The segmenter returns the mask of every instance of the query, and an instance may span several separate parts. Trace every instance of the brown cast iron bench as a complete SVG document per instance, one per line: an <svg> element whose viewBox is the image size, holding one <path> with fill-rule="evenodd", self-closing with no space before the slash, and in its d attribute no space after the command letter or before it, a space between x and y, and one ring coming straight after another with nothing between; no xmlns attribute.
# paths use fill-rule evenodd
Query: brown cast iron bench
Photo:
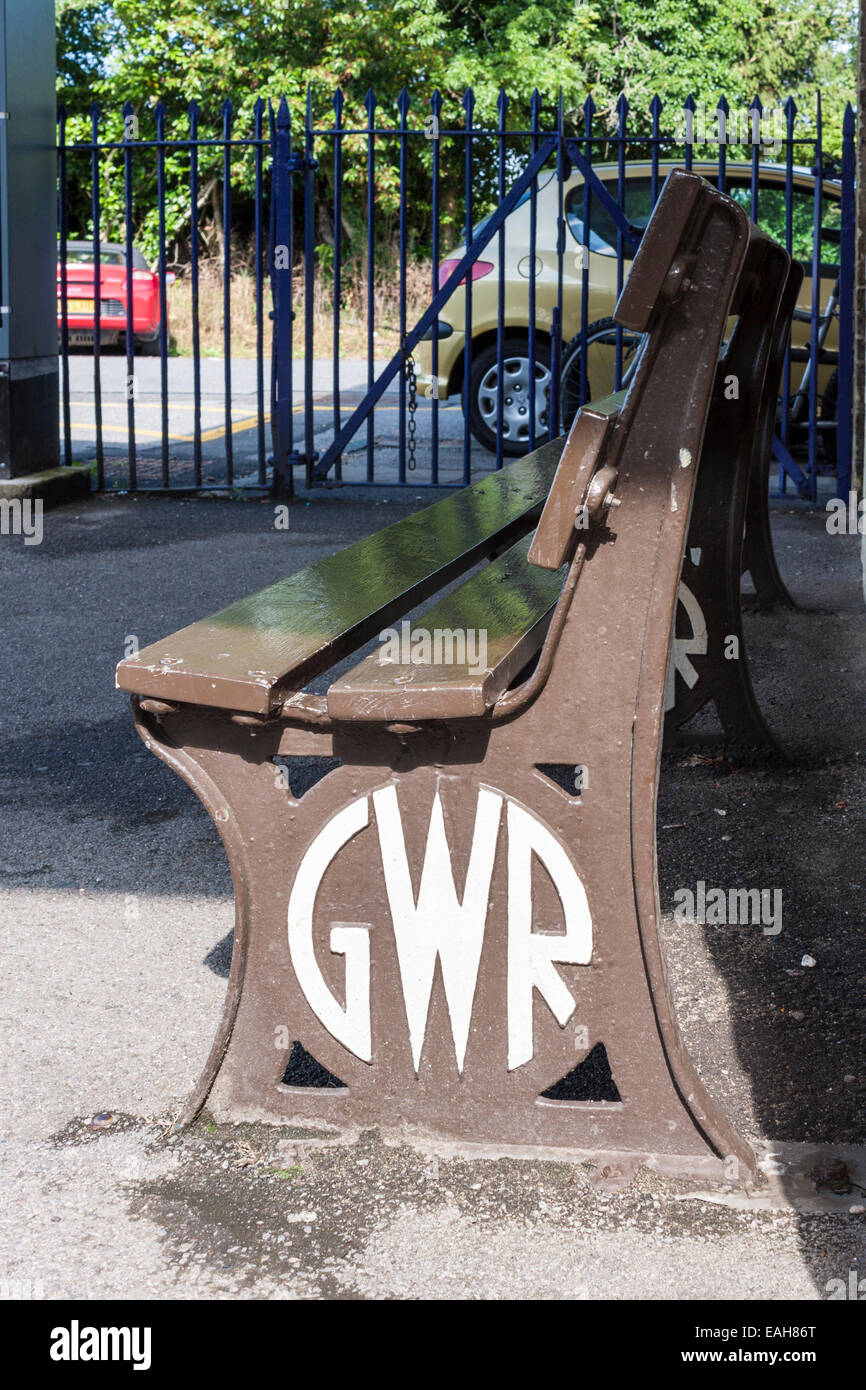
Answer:
<svg viewBox="0 0 866 1390"><path fill-rule="evenodd" d="M117 669L145 744L189 783L213 816L228 851L236 893L235 941L226 1004L205 1070L176 1124L191 1122L206 1100L215 1118L312 1125L350 1132L361 1126L485 1146L638 1156L689 1173L753 1171L754 1155L709 1097L680 1041L665 980L655 863L655 805L668 663L684 551L702 547L692 578L711 621L738 622L744 517L766 399L789 262L735 204L693 174L674 170L656 207L617 308L618 321L646 335L629 390L580 412L567 438L125 660ZM487 557L488 562L412 624L411 634L486 633L486 662L366 657L317 696L303 687ZM705 668L692 687L733 712L747 734L762 737L745 684L719 665L708 641ZM600 1043L606 1048L616 1099L559 1100L557 1088ZM293 790L292 759L333 759L331 770L301 796ZM321 1084L286 1084L296 1045L320 1065ZM724 367L733 363L747 385L734 401L724 397ZM738 326L719 363L726 321L733 311ZM274 760L291 765L287 785Z"/></svg>

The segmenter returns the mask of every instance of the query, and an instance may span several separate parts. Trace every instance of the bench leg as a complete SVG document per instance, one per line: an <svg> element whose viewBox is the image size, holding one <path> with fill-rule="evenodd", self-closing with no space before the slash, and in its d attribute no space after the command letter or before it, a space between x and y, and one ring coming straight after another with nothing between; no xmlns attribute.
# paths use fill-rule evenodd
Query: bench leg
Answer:
<svg viewBox="0 0 866 1390"><path fill-rule="evenodd" d="M216 821L230 857L237 895L235 942L226 1002L204 1073L176 1123L187 1125L206 1102L218 1120L273 1122L349 1133L374 1125L412 1139L449 1141L503 1151L534 1150L647 1160L668 1171L742 1178L752 1171L752 1154L710 1103L685 1056L664 994L654 906L638 928L638 898L653 898L652 855L644 843L644 884L625 893L619 863L629 844L592 805L617 800L601 790L566 791L535 766L519 767L526 743L510 726L482 736L330 737L268 727L253 732L194 709L156 720L138 712L139 728L149 747L191 785ZM297 801L275 772L280 749L287 761L314 753L339 756L341 764ZM285 1084L284 1077L296 1043L322 1068L314 1085ZM590 857L572 849L590 820L596 828ZM568 1079L593 1054L592 1076ZM600 1083L602 1098L581 1098Z"/></svg>
<svg viewBox="0 0 866 1390"><path fill-rule="evenodd" d="M778 567L772 539L768 496L771 455L768 447L765 456L757 456L754 463L748 498L742 564L743 573L749 572L755 589L754 599L750 601L753 606L762 610L777 607L795 609L797 605L784 582Z"/></svg>
<svg viewBox="0 0 866 1390"><path fill-rule="evenodd" d="M771 415L774 420L778 365L772 359L782 331L767 334L766 322L790 323L788 259L783 249L763 240L750 249L750 260L743 277L749 291L727 350L718 367L697 480L681 575L665 701L667 736L671 741L686 741L690 736L679 732L709 701L715 705L728 746L763 746L784 759L787 755L765 722L757 702L750 677L742 619L741 575L748 566L762 599L784 590L773 555L766 491L769 450L765 461L756 442Z"/></svg>
<svg viewBox="0 0 866 1390"><path fill-rule="evenodd" d="M797 606L786 586L778 569L772 540L768 497L773 438L776 427L777 399L792 316L803 279L803 267L797 262L792 262L789 268L773 334L763 395L761 418L757 432L747 508L743 558L743 570L750 573L756 592L754 602L760 608L779 606L793 608Z"/></svg>

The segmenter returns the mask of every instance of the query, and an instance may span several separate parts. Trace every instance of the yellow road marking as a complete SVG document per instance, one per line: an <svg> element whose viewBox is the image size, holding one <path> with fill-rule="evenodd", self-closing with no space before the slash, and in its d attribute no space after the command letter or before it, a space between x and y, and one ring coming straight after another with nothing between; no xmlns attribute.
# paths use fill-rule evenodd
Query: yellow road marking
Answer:
<svg viewBox="0 0 866 1390"><path fill-rule="evenodd" d="M240 422L232 424L231 433L233 434L257 427L258 423L258 416ZM200 434L201 441L211 441L224 436L226 431L224 427L215 427ZM264 425L270 422L270 415L266 413L263 418ZM188 436L184 442L194 442L194 436Z"/></svg>
<svg viewBox="0 0 866 1390"><path fill-rule="evenodd" d="M257 427L259 422L257 415L232 424L231 431L232 435ZM200 433L200 442L212 442L225 436L225 426L211 428ZM96 425L93 421L70 420L70 427L96 434ZM135 432L136 436L144 436L162 439L162 431L140 427L136 421ZM113 424L102 422L102 433L110 432L129 434L127 425ZM195 444L195 435L181 435L169 433L166 437L169 441ZM329 413L333 415L333 407L321 406L313 406L313 413ZM377 406L376 413L387 411L393 412L399 410L398 406ZM136 405L136 410L162 408L155 404ZM298 406L293 409L293 415L304 414L304 406ZM440 410L453 410L459 407L440 404ZM263 415L263 425L270 423L270 413ZM174 410L184 410L188 407L174 406ZM63 424L62 418L59 424L62 430ZM212 407L209 409L218 410L222 408Z"/></svg>
<svg viewBox="0 0 866 1390"><path fill-rule="evenodd" d="M225 427L216 427L200 433L201 442L210 442L225 435ZM257 427L258 416L232 424L232 434ZM70 420L71 428L81 429L95 434L96 428L95 423ZM129 433L126 425L102 423L102 432ZM162 432L141 427L136 423L135 434L162 439ZM174 442L195 443L195 435L181 435L168 433L167 439ZM270 416L266 414L263 418L265 425L269 422Z"/></svg>
<svg viewBox="0 0 866 1390"><path fill-rule="evenodd" d="M90 421L86 422L71 420L70 424L71 428L81 429L96 434L96 424ZM102 433L113 432L127 434L128 430L125 425L104 424L102 426ZM152 430L136 427L136 435L145 435L162 439L162 431ZM168 439L183 439L183 436L175 436L168 434Z"/></svg>
<svg viewBox="0 0 866 1390"><path fill-rule="evenodd" d="M136 411L141 410L148 410L161 409L161 402L142 402L134 401ZM113 408L126 410L128 405L127 400L117 402L105 401L101 402L102 409ZM207 411L213 413L224 414L224 406L211 406L202 404L200 408L202 412ZM168 408L178 410L194 410L194 404L184 405L176 402L172 405L170 401ZM95 406L95 400L76 399L70 403L75 406Z"/></svg>
<svg viewBox="0 0 866 1390"><path fill-rule="evenodd" d="M200 438L204 442L224 437L225 429L217 427L201 433ZM162 439L162 431L141 427L136 422L135 437L144 436ZM102 433L111 432L128 435L127 425L102 423ZM70 424L71 428L83 430L95 434L96 429L95 423L72 420ZM170 442L195 443L195 436L168 433L166 437ZM232 434L255 427L258 423L257 418L233 425ZM265 416L265 424L270 417Z"/></svg>

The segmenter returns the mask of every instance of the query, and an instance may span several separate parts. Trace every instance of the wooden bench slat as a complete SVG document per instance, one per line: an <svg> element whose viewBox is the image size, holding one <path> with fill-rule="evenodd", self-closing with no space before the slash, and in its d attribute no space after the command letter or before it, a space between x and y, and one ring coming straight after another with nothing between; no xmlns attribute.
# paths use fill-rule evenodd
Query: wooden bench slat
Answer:
<svg viewBox="0 0 866 1390"><path fill-rule="evenodd" d="M446 659L415 664L411 660L411 632L403 639L410 661L383 661L383 648L370 655L330 686L327 708L332 717L349 720L392 721L482 717L542 644L568 568L553 572L530 564L527 559L532 536L526 536L451 594L434 605L417 620L411 631L429 634L433 654ZM458 632L480 634L486 634L486 660L482 670L469 669L477 665L478 647L465 651L466 661L447 661L447 653L454 650L445 634ZM438 653L432 641L437 631L443 635Z"/></svg>
<svg viewBox="0 0 866 1390"><path fill-rule="evenodd" d="M253 713L268 713L281 701L483 558L498 543L506 543L529 529L546 497L564 444L561 437L473 485L190 626L122 661L117 668L117 687L140 695Z"/></svg>

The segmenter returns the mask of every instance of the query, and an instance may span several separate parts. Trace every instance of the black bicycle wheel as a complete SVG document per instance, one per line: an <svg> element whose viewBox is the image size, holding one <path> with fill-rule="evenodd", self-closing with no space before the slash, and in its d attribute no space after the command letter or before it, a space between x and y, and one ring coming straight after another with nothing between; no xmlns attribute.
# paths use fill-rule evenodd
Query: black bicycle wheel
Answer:
<svg viewBox="0 0 866 1390"><path fill-rule="evenodd" d="M617 324L613 318L609 317L594 322L588 326L586 337L586 401L599 400L616 391L616 364ZM581 380L584 349L581 334L576 334L564 349L561 379L562 414L564 429L569 428L581 404ZM621 380L625 377L638 349L642 336L629 329L621 329L622 354L621 365Z"/></svg>

